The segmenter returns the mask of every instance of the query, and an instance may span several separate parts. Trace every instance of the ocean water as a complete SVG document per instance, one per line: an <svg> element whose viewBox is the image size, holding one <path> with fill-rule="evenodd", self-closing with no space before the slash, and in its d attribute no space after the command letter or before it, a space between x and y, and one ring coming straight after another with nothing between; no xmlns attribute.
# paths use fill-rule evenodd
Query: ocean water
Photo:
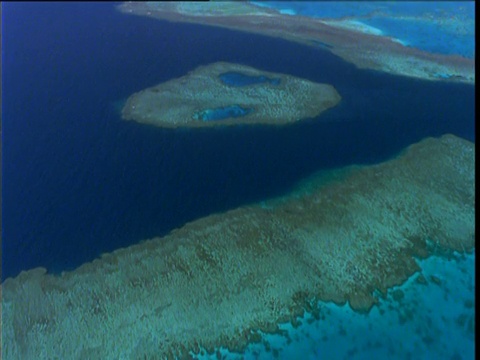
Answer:
<svg viewBox="0 0 480 360"><path fill-rule="evenodd" d="M367 164L387 160L407 146L426 137L450 133L474 141L474 87L470 85L436 83L399 77L356 68L322 49L306 47L282 40L197 25L177 24L122 14L114 10L114 3L3 3L2 7L3 143L2 280L27 269L43 265L52 273L70 270L107 252L156 236L160 236L197 218L283 194L304 178L317 171L356 163ZM132 93L187 73L197 67L218 61L234 62L273 72L285 73L333 85L342 97L341 103L318 118L286 127L240 126L212 129L163 129L121 120L118 105ZM315 330L301 329L308 334L294 341L298 352L317 343ZM331 308L343 321L368 326L347 308ZM433 263L436 270L456 274L458 266L453 263ZM289 359L284 339L277 339L278 355ZM467 352L460 353L460 358L470 358L472 343L465 335ZM456 358L455 351L462 351L449 344L447 359ZM431 309L432 303L427 291L420 299ZM262 350L253 346L247 353L254 357ZM448 312L449 303L445 302L436 310ZM377 333L382 331L381 324L372 324ZM426 345L419 344L427 359ZM331 315L332 325L341 321ZM325 323L314 322L312 326L321 326ZM365 345L358 340L358 349ZM382 350L389 347L382 342Z"/></svg>
<svg viewBox="0 0 480 360"><path fill-rule="evenodd" d="M8 4L4 6L3 101L3 278L14 276L24 269L43 266L51 272L73 269L105 252L163 234L196 218L285 193L298 181L318 170L356 163L372 163L388 159L406 146L427 137L451 133L474 140L474 86L427 82L358 69L325 51L271 38L194 25L177 24L121 14L114 10L114 4ZM195 68L216 61L235 62L274 72L284 73L334 85L343 99L339 105L319 118L288 127L244 126L213 129L177 130L163 129L121 120L117 103L136 91L185 74Z"/></svg>

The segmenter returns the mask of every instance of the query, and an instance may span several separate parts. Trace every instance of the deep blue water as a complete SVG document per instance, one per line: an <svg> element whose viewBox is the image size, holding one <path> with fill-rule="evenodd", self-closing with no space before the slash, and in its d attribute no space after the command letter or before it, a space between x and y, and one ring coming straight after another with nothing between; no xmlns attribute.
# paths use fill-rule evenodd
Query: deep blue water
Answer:
<svg viewBox="0 0 480 360"><path fill-rule="evenodd" d="M51 273L71 269L106 252L167 232L197 218L286 192L299 180L318 170L355 163L371 163L387 159L408 145L427 137L451 133L474 140L474 86L426 82L360 70L325 51L265 37L201 26L171 23L117 13L111 3L3 3L3 84L3 212L3 248L2 277L16 276L21 270L44 265ZM335 85L343 101L320 118L285 127L251 126L185 130L162 129L121 120L114 104L139 90L185 74L198 66L218 61L236 62L268 71L285 73Z"/></svg>

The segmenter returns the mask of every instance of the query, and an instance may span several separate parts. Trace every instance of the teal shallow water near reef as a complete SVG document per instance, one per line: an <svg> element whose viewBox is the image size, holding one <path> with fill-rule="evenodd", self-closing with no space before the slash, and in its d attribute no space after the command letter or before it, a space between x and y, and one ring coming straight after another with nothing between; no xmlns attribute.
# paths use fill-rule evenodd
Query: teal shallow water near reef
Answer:
<svg viewBox="0 0 480 360"><path fill-rule="evenodd" d="M465 23L462 18L446 18L441 21L428 18L406 17L393 18L385 17L373 17L362 21L366 24L381 29L384 35L394 38L400 41L405 45L425 50L429 52L443 54L457 54L467 58L473 58L475 50L474 41L474 21L472 20Z"/></svg>
<svg viewBox="0 0 480 360"><path fill-rule="evenodd" d="M309 312L299 319L301 324L296 329L290 323L280 325L283 334L262 334L262 342L249 345L244 354L234 354L225 349L218 350L224 359L268 360L273 358L286 360L291 359L353 359L357 360L380 359L473 359L475 352L474 330L475 326L475 311L474 307L475 293L475 254L461 255L456 253L449 257L434 256L418 262L422 270L414 275L404 284L389 290L387 296L367 314L355 313L348 305L340 306L330 303L319 303L320 319L315 319ZM203 359L217 359L217 353L199 357Z"/></svg>
<svg viewBox="0 0 480 360"><path fill-rule="evenodd" d="M277 85L280 83L280 79L274 78L269 78L265 76L250 76L235 72L226 72L228 73L220 74L220 78L223 83L230 86L239 87L256 84L268 83L272 85Z"/></svg>

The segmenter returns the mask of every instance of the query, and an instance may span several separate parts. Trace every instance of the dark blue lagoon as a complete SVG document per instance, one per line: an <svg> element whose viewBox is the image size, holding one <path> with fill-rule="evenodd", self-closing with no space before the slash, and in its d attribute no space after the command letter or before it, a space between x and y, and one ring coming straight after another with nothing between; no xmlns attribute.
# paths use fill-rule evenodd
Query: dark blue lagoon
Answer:
<svg viewBox="0 0 480 360"><path fill-rule="evenodd" d="M207 109L194 114L194 119L197 120L208 121L212 121L221 120L229 118L236 118L243 117L249 114L253 110L236 105L230 106L212 109Z"/></svg>
<svg viewBox="0 0 480 360"><path fill-rule="evenodd" d="M234 72L227 72L219 76L223 83L232 86L241 87L250 85L267 83L273 85L280 85L280 79L276 78L271 78L264 76L251 76L240 73Z"/></svg>

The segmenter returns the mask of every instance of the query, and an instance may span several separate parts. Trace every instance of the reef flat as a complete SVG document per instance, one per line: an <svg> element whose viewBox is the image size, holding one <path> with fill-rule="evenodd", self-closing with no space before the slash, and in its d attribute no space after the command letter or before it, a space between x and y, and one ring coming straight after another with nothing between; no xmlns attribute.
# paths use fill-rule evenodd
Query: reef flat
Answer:
<svg viewBox="0 0 480 360"><path fill-rule="evenodd" d="M7 359L69 358L74 359L137 358L188 358L202 347L210 351L221 345L240 352L250 341L258 340L251 330L278 331L277 324L294 319L306 310L311 311L318 300L350 305L355 311L366 312L392 287L403 283L420 268L415 258L425 258L441 249L465 253L474 249L475 221L474 143L446 134L440 138L428 138L409 147L394 159L373 166L354 166L340 171L328 180L312 180L308 186L278 200L239 208L191 222L165 236L112 252L73 271L54 276L41 267L23 273L2 283L3 305L3 356Z"/></svg>
<svg viewBox="0 0 480 360"><path fill-rule="evenodd" d="M222 62L218 62L206 66L202 66L180 78L174 79L134 94L128 98L122 112L123 119L164 127L200 127L239 124L268 124L281 125L317 116L340 101L340 96L332 86L313 82L287 75L262 71L243 65Z"/></svg>
<svg viewBox="0 0 480 360"><path fill-rule="evenodd" d="M400 42L387 36L381 36L370 27L351 21L323 20L304 16L283 14L273 9L256 6L247 2L219 2L206 3L184 2L126 2L117 7L123 13L149 17L176 22L186 22L220 27L281 38L315 47L321 47L360 67L406 76L430 80L450 81L474 84L475 78L475 60L460 56L435 54L411 47L405 46Z"/></svg>

